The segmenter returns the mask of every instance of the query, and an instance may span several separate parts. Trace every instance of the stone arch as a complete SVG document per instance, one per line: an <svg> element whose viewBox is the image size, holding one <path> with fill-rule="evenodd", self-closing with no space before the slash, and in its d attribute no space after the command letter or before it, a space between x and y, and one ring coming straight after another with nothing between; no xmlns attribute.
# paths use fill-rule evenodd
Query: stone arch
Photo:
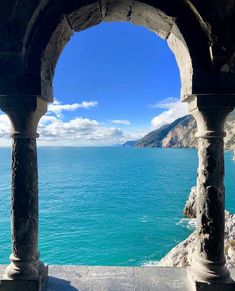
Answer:
<svg viewBox="0 0 235 291"><path fill-rule="evenodd" d="M198 129L199 165L197 183L197 246L191 267L188 271L188 277L193 289L225 287L226 290L233 290L235 285L225 264L224 249L224 170L223 127L226 116L234 109L235 76L234 31L235 5L233 0L223 3L219 0L198 1L186 0L50 0L3 0L0 12L0 107L11 118L13 143L12 158L12 248L11 264L7 267L4 277L8 285L18 290L19 279L28 287L32 282L37 290L48 274L47 267L39 260L38 243L38 186L36 141L37 133L37 125L41 117L47 110L47 103L52 100L52 82L55 66L62 50L74 31L80 31L103 21L128 21L145 26L167 40L178 62L182 84L182 99L188 103L190 112L196 118Z"/></svg>
<svg viewBox="0 0 235 291"><path fill-rule="evenodd" d="M176 4L171 1L131 1L117 0L107 1L103 0L99 1L69 1L62 0L57 3L50 1L36 12L37 18L28 29L25 35L23 54L25 79L30 83L36 85L32 89L35 95L39 95L48 101L52 101L52 83L54 71L57 61L63 48L69 40L73 32L77 32L98 24L102 21L124 21L144 26L155 32L161 37L166 39L176 58L179 68L181 77L182 87L181 93L182 99L193 93L199 93L200 89L201 80L204 74L212 71L212 65L210 53L210 44L209 29L200 17L195 8L186 1L181 2Z"/></svg>

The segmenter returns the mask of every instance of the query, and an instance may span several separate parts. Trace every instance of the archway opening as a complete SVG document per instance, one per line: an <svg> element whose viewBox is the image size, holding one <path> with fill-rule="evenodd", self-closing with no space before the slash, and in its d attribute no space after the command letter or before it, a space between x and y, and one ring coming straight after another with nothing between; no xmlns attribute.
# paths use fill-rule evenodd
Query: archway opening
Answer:
<svg viewBox="0 0 235 291"><path fill-rule="evenodd" d="M182 116L184 108L179 105L180 79L176 62L165 41L160 39L156 34L140 27L125 23L108 23L97 26L75 35L66 48L60 59L55 76L54 85L56 103L50 106L47 116L43 118L39 127L42 144L71 146L67 148L39 149L41 229L41 251L42 259L53 264L116 265L139 265L159 260L173 246L187 236L191 231L179 224L182 217L182 209L190 188L194 184L196 165L196 151L192 153L195 168L191 167L192 175L185 176L190 165L184 164L184 172L175 171L173 163L182 164L183 154L174 150L150 149L128 148L119 146L132 137L140 138L150 131L169 123ZM176 186L176 181L185 180L185 184ZM174 202L172 208L169 207L169 199ZM48 232L48 221L52 222ZM48 188L53 189L48 196ZM191 165L192 158L187 158ZM42 243L46 237L47 244Z"/></svg>

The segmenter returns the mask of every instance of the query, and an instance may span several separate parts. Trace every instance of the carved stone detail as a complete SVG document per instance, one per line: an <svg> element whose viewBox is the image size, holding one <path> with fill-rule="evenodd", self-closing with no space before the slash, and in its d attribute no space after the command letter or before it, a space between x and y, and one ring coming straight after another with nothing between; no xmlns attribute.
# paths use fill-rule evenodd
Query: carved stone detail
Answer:
<svg viewBox="0 0 235 291"><path fill-rule="evenodd" d="M8 115L12 123L12 135L13 139L12 156L12 191L11 202L12 238L12 248L11 263L7 268L5 272L4 279L17 280L36 280L40 279L41 274L44 273L46 268L39 259L38 244L38 177L37 154L36 138L38 135L36 131L38 123L42 115L46 112L47 103L37 97L34 102L28 103L24 108L18 108L17 104L13 105L9 97L8 103L0 99L0 106ZM34 106L28 105L32 103Z"/></svg>
<svg viewBox="0 0 235 291"><path fill-rule="evenodd" d="M38 182L37 163L36 142L35 138L15 138L13 142L12 157L12 208L11 212L12 218L12 249L13 253L11 257L12 264L7 268L7 276L13 279L22 279L37 278L38 272L36 265L38 238Z"/></svg>
<svg viewBox="0 0 235 291"><path fill-rule="evenodd" d="M230 274L225 265L224 246L224 203L225 199L224 182L224 143L223 139L225 135L224 130L224 126L225 118L233 108L233 103L229 105L223 102L221 98L210 103L210 99L204 96L204 100L200 97L195 97L190 100L191 106L190 105L191 112L197 121L198 131L197 135L198 139L198 153L199 161L197 183L197 199L196 203L197 207L197 246L192 261L192 265L189 270L189 276L194 285L194 289L203 288L203 284L222 284L226 286L233 284Z"/></svg>

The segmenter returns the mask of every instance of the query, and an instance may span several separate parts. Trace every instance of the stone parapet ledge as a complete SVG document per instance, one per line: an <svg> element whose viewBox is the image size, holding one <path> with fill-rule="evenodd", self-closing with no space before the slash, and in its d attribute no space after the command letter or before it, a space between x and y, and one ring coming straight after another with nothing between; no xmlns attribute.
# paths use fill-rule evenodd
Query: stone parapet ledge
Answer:
<svg viewBox="0 0 235 291"><path fill-rule="evenodd" d="M127 267L83 266L62 266L49 266L49 273L48 282L45 291L73 291L77 290L82 291L108 291L112 290L121 291L191 291L187 281L187 272L186 268L152 267ZM0 265L0 277L6 266ZM230 269L232 277L235 278L235 269ZM0 291L13 291L4 289L3 289L0 280ZM19 283L17 291L27 291L21 288ZM218 291L224 291L223 288Z"/></svg>

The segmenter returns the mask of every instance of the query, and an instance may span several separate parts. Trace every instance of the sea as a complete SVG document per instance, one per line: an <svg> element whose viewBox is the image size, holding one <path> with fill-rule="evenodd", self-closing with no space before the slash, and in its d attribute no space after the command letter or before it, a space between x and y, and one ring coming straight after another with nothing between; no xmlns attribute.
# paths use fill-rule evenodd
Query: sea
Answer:
<svg viewBox="0 0 235 291"><path fill-rule="evenodd" d="M198 160L196 149L132 148L123 147L38 147L40 217L39 230L39 247L42 260L49 264L77 265L128 266L136 266L153 264L160 260L171 248L184 239L192 232L195 225L192 220L184 218L182 212L191 187L195 185ZM8 263L11 251L10 228L10 186L11 150L7 148L0 148L0 264ZM232 152L226 151L225 156L226 209L235 213L235 163Z"/></svg>

